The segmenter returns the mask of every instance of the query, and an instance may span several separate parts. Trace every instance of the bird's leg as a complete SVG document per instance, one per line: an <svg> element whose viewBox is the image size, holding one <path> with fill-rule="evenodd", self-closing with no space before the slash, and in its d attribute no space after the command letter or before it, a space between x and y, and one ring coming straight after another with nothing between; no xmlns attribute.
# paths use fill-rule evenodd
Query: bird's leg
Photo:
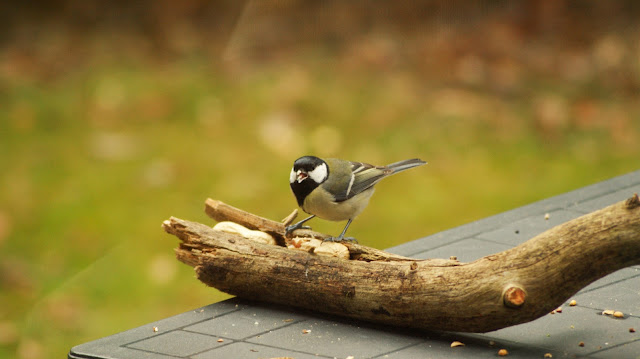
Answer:
<svg viewBox="0 0 640 359"><path fill-rule="evenodd" d="M337 237L329 237L323 240L325 241L336 242L347 241L351 241L357 243L357 240L353 237L344 237L345 234L353 219L349 219L341 234Z"/></svg>
<svg viewBox="0 0 640 359"><path fill-rule="evenodd" d="M285 236L287 236L292 232L297 229L311 229L311 227L307 226L303 226L304 223L310 220L315 217L315 215L311 215L311 216L296 223L292 225L286 227L285 232Z"/></svg>

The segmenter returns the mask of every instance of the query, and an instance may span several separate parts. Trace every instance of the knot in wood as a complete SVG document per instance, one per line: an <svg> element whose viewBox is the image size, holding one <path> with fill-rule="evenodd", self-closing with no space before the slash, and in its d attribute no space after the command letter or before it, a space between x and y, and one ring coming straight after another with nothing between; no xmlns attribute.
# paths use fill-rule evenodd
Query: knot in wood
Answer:
<svg viewBox="0 0 640 359"><path fill-rule="evenodd" d="M522 288L515 286L510 286L503 292L503 299L505 306L512 308L519 308L525 303L526 299L526 292Z"/></svg>
<svg viewBox="0 0 640 359"><path fill-rule="evenodd" d="M632 197L626 200L625 205L627 209L633 209L639 206L640 206L640 198L639 198L637 193L635 193Z"/></svg>

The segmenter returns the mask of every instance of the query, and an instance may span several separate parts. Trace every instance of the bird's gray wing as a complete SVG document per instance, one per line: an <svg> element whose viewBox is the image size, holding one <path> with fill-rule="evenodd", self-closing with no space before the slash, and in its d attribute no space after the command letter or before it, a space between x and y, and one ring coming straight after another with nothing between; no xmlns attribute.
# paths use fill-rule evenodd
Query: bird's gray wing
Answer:
<svg viewBox="0 0 640 359"><path fill-rule="evenodd" d="M374 166L366 163L358 162L351 162L351 174L349 183L345 190L335 196L335 200L338 202L344 201L372 187L382 179L392 173L393 173L393 170L384 166Z"/></svg>

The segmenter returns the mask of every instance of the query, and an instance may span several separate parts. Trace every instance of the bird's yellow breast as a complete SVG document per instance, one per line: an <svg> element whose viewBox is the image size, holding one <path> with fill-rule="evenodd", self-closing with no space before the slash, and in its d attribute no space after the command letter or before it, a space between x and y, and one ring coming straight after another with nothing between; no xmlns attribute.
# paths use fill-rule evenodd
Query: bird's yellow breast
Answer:
<svg viewBox="0 0 640 359"><path fill-rule="evenodd" d="M305 198L302 209L306 212L317 216L325 220L338 221L342 221L354 218L361 213L368 204L370 198L374 192L374 188L372 187L345 201L339 202L334 202L332 195L321 187L317 187L313 192L318 192L310 195Z"/></svg>

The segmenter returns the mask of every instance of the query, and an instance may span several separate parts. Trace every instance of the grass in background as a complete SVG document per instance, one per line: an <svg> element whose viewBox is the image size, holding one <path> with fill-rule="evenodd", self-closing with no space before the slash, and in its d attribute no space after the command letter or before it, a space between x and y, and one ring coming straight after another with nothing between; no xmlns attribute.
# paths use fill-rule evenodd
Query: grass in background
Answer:
<svg viewBox="0 0 640 359"><path fill-rule="evenodd" d="M47 82L16 77L7 79L0 95L0 186L0 356L28 358L62 357L75 345L224 299L229 296L204 286L194 278L192 269L174 260L173 250L178 241L161 230L161 222L171 216L213 224L203 213L203 202L208 196L279 221L296 206L287 181L291 164L299 155L312 154L383 164L418 156L430 164L382 182L369 207L349 229L364 244L380 248L389 247L637 169L640 107L632 97L614 97L599 91L577 93L562 81L522 79L523 90L512 97L467 86L422 84L399 70L376 74L344 68L333 62L312 62L307 66L273 66L243 73L218 71L194 60L169 66L104 66L88 71L80 70ZM344 224L313 220L314 229L337 234Z"/></svg>

